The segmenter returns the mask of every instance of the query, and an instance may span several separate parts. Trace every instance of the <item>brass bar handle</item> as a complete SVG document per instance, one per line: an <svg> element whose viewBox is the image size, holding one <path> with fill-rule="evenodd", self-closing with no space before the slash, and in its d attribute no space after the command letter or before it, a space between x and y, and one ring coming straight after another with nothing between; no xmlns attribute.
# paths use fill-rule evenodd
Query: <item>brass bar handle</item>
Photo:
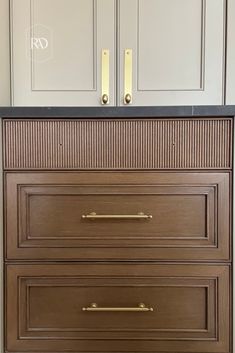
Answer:
<svg viewBox="0 0 235 353"><path fill-rule="evenodd" d="M112 215L99 215L94 212L90 212L92 213L86 215L82 215L82 219L89 219L93 220L98 219L117 219L121 220L134 219L151 219L153 218L152 215L147 215L142 212L141 212L137 214L129 215L120 215L116 214Z"/></svg>
<svg viewBox="0 0 235 353"><path fill-rule="evenodd" d="M110 54L108 49L103 49L102 52L102 91L101 104L104 105L108 105L109 103L109 82L110 80L109 76L110 72L109 63L110 60L109 59Z"/></svg>
<svg viewBox="0 0 235 353"><path fill-rule="evenodd" d="M125 97L125 102L126 104L130 104L132 100L132 98L130 94L126 94Z"/></svg>
<svg viewBox="0 0 235 353"><path fill-rule="evenodd" d="M107 94L103 94L102 97L102 104L104 105L108 104L109 100L109 98Z"/></svg>
<svg viewBox="0 0 235 353"><path fill-rule="evenodd" d="M132 77L133 75L132 70L133 72L132 63L132 49L126 49L125 52L124 74L124 104L127 105L131 104L132 102Z"/></svg>
<svg viewBox="0 0 235 353"><path fill-rule="evenodd" d="M93 303L88 307L84 307L83 306L82 311L95 312L152 312L155 310L151 307L147 307L144 303L137 304L139 305L136 307L99 307L97 303Z"/></svg>

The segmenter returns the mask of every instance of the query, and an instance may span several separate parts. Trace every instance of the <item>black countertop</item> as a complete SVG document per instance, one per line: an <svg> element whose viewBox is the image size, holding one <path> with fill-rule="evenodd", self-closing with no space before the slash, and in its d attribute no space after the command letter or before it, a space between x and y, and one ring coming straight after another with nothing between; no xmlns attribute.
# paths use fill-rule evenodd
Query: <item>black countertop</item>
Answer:
<svg viewBox="0 0 235 353"><path fill-rule="evenodd" d="M0 107L0 117L3 118L108 118L134 118L169 117L210 117L231 117L235 116L235 105L231 105L229 106L169 106L147 107Z"/></svg>

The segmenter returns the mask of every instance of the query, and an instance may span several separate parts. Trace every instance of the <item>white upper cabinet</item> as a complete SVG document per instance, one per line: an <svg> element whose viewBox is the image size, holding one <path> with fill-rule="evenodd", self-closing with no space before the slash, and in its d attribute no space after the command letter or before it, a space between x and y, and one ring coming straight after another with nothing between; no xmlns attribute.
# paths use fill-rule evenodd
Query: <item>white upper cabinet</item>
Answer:
<svg viewBox="0 0 235 353"><path fill-rule="evenodd" d="M123 53L126 48L132 48L133 68L133 80L132 105L196 105L223 104L224 59L225 21L226 10L224 0L120 0L120 51L119 56L121 64L120 69L120 87L121 91L120 104L123 104L123 100L125 84L125 79L122 73L125 68L125 61Z"/></svg>
<svg viewBox="0 0 235 353"><path fill-rule="evenodd" d="M226 90L226 104L230 104L235 105L235 0L228 0L228 17L227 38L227 80L226 85L227 83Z"/></svg>
<svg viewBox="0 0 235 353"><path fill-rule="evenodd" d="M111 105L115 105L115 82L114 78L116 49L115 36L115 0L12 0L11 12L12 18L12 73L13 105L46 105L58 106L62 105L75 106L97 106L101 105L102 89L101 76L102 50L108 49L109 59L109 101Z"/></svg>
<svg viewBox="0 0 235 353"><path fill-rule="evenodd" d="M225 41L226 17L226 0L12 0L11 7L12 37L12 96L14 105L49 106L100 106L106 103L111 106L120 105L148 106L167 105L220 105L224 103Z"/></svg>
<svg viewBox="0 0 235 353"><path fill-rule="evenodd" d="M0 17L1 15L0 22L0 106L10 106L10 51L9 44L10 46L9 39L9 5L8 0L0 0ZM1 338L1 333L0 337Z"/></svg>

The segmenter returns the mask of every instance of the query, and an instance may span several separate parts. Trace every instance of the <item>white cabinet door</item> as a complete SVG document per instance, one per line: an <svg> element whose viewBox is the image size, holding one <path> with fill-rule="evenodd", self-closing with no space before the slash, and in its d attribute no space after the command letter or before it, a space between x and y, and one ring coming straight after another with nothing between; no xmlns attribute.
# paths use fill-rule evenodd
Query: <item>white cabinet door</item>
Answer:
<svg viewBox="0 0 235 353"><path fill-rule="evenodd" d="M230 105L234 105L235 103L235 0L228 0L228 20L227 41L227 76L226 85L227 83L226 90L226 104Z"/></svg>
<svg viewBox="0 0 235 353"><path fill-rule="evenodd" d="M0 17L1 15L0 22L0 106L6 106L10 105L10 52L9 48L10 44L9 37L9 5L8 0L0 0ZM0 335L0 343L1 341L1 333Z"/></svg>
<svg viewBox="0 0 235 353"><path fill-rule="evenodd" d="M12 0L11 5L12 31L12 88L14 105L49 106L101 106L102 84L101 79L102 49L108 49L110 57L109 64L110 105L115 105L115 62L116 51L115 34L115 0Z"/></svg>
<svg viewBox="0 0 235 353"><path fill-rule="evenodd" d="M190 105L223 104L224 98L224 52L226 5L225 0L120 0L119 5L120 20L119 25L119 52L120 58L119 87L120 93L119 104L124 105L124 60L124 49L133 49L133 81L132 104L136 106L141 105Z"/></svg>

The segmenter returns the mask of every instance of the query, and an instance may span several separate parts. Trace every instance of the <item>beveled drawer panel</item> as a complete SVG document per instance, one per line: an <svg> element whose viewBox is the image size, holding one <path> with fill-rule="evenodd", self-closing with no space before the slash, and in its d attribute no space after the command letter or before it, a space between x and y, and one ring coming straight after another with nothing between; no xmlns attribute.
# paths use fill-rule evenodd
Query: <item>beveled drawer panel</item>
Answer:
<svg viewBox="0 0 235 353"><path fill-rule="evenodd" d="M230 173L210 173L122 172L39 173L6 173L6 239L8 259L79 259L134 260L206 260L229 260L230 256L230 204L229 187Z"/></svg>
<svg viewBox="0 0 235 353"><path fill-rule="evenodd" d="M186 265L116 264L88 264L55 265L51 264L7 265L7 294L6 298L7 310L7 351L83 352L140 352L184 352L229 352L230 319L229 296L229 265ZM93 311L83 310L91 307L91 303L96 303L97 307ZM138 307L138 303L145 303L145 308Z"/></svg>
<svg viewBox="0 0 235 353"><path fill-rule="evenodd" d="M232 167L232 118L201 118L179 119L154 119L110 120L106 119L88 120L22 120L4 120L4 136L5 140L4 163L5 169L124 169L228 169Z"/></svg>

